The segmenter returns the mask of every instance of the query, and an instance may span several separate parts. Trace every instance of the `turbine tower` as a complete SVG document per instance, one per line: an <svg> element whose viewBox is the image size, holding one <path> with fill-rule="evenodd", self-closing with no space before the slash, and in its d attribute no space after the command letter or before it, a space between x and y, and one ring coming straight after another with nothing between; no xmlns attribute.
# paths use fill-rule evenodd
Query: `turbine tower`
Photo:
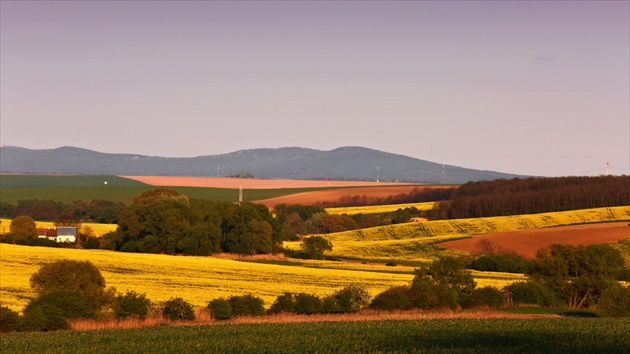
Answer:
<svg viewBox="0 0 630 354"><path fill-rule="evenodd" d="M609 161L607 161L606 164L606 174L604 175L609 176L610 174L610 168Z"/></svg>

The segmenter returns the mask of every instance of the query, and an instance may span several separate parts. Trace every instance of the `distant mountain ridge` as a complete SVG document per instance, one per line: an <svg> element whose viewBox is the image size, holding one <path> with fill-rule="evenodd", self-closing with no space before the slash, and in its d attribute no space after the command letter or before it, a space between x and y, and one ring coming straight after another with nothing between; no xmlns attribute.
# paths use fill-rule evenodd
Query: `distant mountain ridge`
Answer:
<svg viewBox="0 0 630 354"><path fill-rule="evenodd" d="M443 165L402 155L385 152L362 147L342 147L329 151L292 147L273 149L260 149L242 150L226 154L202 156L187 158L172 158L131 154L113 154L66 146L54 149L36 150L10 146L0 147L0 172L5 173L116 175L228 176L247 173L257 178L358 180L369 180L434 183L460 184L470 181L491 180L501 178L523 177L518 175L445 165L443 174Z"/></svg>

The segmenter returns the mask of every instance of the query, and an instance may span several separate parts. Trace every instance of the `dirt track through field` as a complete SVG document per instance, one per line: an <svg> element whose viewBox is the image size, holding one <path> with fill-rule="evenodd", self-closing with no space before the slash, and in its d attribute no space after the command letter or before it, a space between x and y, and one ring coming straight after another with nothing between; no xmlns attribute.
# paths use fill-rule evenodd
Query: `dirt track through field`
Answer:
<svg viewBox="0 0 630 354"><path fill-rule="evenodd" d="M540 248L544 248L555 243L559 244L578 245L600 244L617 241L624 238L630 237L630 227L628 222L616 222L610 223L576 225L539 229L505 232L501 232L479 235L469 239L450 241L438 244L438 246L452 249L470 252L474 252L479 250L478 243L481 240L489 240L493 245L508 251L513 251L528 258L534 258L536 253Z"/></svg>

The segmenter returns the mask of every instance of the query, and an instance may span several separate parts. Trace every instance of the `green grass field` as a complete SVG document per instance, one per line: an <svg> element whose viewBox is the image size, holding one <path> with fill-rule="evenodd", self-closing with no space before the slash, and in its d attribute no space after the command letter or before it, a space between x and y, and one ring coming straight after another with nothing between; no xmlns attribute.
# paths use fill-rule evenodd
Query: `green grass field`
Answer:
<svg viewBox="0 0 630 354"><path fill-rule="evenodd" d="M241 353L507 353L628 353L630 349L630 319L562 319L442 319L399 321L231 324L216 325L165 326L119 330L76 331L45 333L10 333L2 335L2 351L8 353Z"/></svg>
<svg viewBox="0 0 630 354"><path fill-rule="evenodd" d="M55 175L17 175L1 174L0 179L0 193L2 201L13 204L22 199L29 199L52 200L67 203L77 200L101 199L130 204L134 196L156 187L133 180L116 176L104 175L59 176ZM237 202L239 197L239 190L226 188L184 187L169 187L188 197L209 200ZM272 189L244 189L243 197L245 201L252 201L317 190L330 189L336 189L332 188L294 188Z"/></svg>

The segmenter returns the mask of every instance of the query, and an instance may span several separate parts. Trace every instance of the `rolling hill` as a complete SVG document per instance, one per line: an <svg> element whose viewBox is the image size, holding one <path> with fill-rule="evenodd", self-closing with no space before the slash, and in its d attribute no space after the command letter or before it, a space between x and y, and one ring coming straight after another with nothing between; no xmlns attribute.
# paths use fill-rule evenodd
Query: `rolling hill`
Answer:
<svg viewBox="0 0 630 354"><path fill-rule="evenodd" d="M512 174L471 169L448 165L444 166L444 177L442 164L361 147L343 147L328 151L293 147L274 149L262 149L242 150L226 154L201 156L189 158L173 158L128 154L117 154L103 153L75 147L63 147L45 150L35 150L10 146L0 147L0 172L5 173L117 175L160 175L183 176L230 176L240 174L249 174L259 178L361 180L372 180L410 182L458 184L473 181L520 177Z"/></svg>

